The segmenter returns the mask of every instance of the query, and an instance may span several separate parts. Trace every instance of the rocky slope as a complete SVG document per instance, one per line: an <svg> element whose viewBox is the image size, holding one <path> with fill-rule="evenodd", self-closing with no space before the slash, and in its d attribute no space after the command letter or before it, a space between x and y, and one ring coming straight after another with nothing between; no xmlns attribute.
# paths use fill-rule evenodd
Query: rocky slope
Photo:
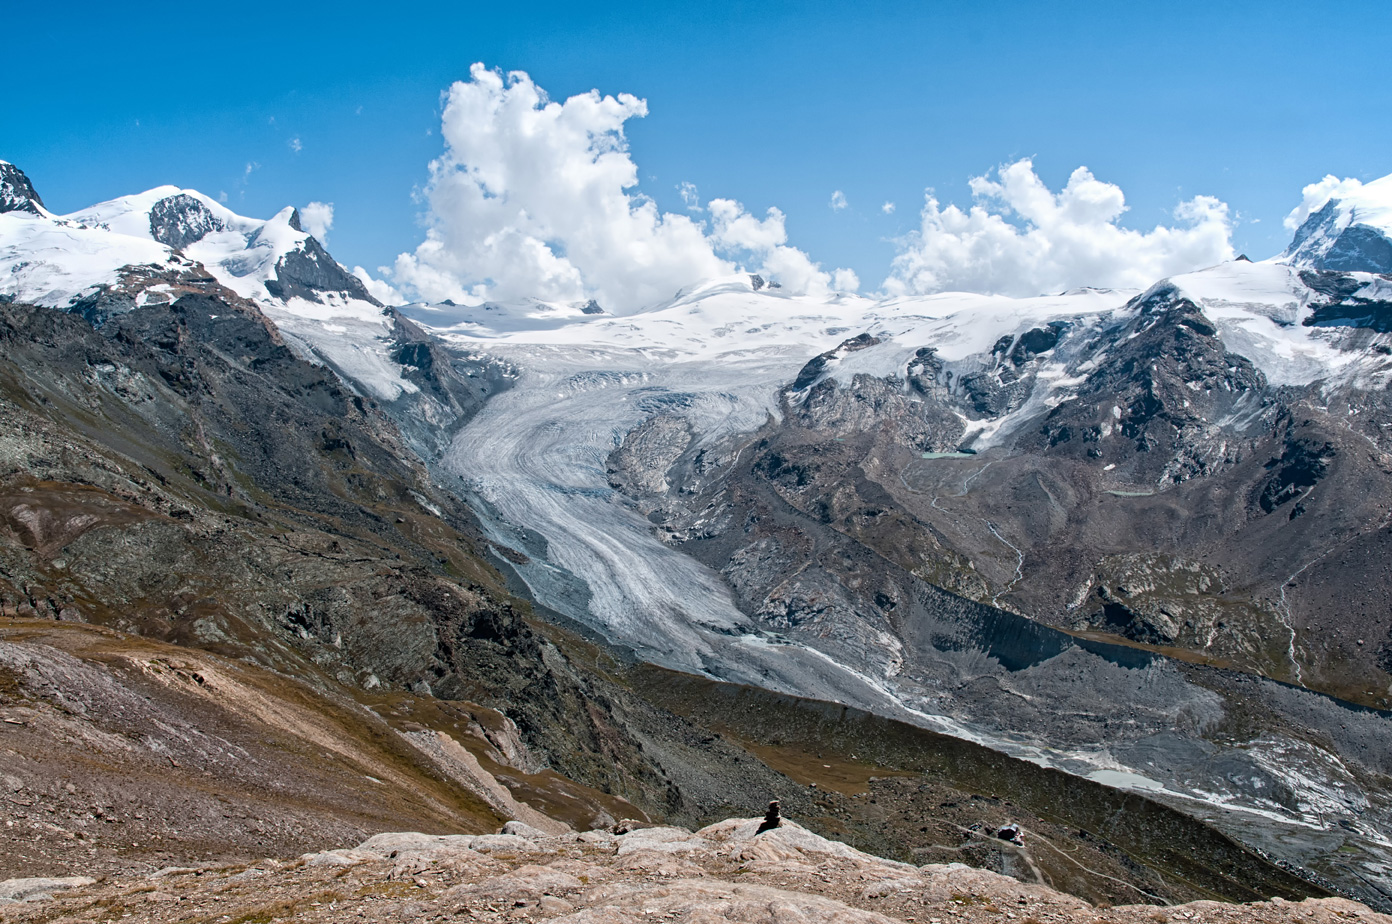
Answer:
<svg viewBox="0 0 1392 924"><path fill-rule="evenodd" d="M484 799L473 779L455 780L450 769L370 709L338 690L314 686L246 663L93 627L36 620L8 621L0 630L0 714L5 724L3 767L5 826L0 828L1 876L59 875L79 865L87 875L123 873L152 864L219 861L268 853L279 855L357 841L410 819L424 830L487 830L518 813L510 802ZM462 714L468 728L482 728L471 716L497 717L476 705ZM457 732L466 741L492 749L484 739Z"/></svg>

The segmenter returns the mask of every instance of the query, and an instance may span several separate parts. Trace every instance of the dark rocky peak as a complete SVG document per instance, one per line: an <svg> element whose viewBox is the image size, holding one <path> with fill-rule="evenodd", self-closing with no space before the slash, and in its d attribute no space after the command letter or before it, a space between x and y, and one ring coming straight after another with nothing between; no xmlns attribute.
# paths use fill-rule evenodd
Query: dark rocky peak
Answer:
<svg viewBox="0 0 1392 924"><path fill-rule="evenodd" d="M1111 339L1113 349L1095 375L1108 375L1118 371L1118 360L1131 369L1154 366L1156 372L1167 367L1180 374L1220 371L1235 363L1248 370L1260 380L1260 373L1244 358L1226 352L1217 327L1204 313L1202 309L1171 284L1164 283L1137 297L1129 306L1138 309L1132 319L1115 330ZM1238 380L1228 383L1237 388ZM1257 387L1265 386L1263 379Z"/></svg>
<svg viewBox="0 0 1392 924"><path fill-rule="evenodd" d="M288 223L291 228L297 231L303 232L300 214L297 208L293 208L289 217Z"/></svg>
<svg viewBox="0 0 1392 924"><path fill-rule="evenodd" d="M1353 225L1343 231L1325 253L1315 264L1317 268L1329 270L1382 273L1392 273L1392 242L1387 239L1380 230L1363 225Z"/></svg>
<svg viewBox="0 0 1392 924"><path fill-rule="evenodd" d="M0 213L21 212L37 216L42 215L44 211L43 203L26 174L16 166L8 162L0 161Z"/></svg>
<svg viewBox="0 0 1392 924"><path fill-rule="evenodd" d="M814 357L805 364L791 386L792 391L799 391L811 385L827 370L828 366L850 353L859 351L878 344L880 340L867 332L843 342L834 349Z"/></svg>
<svg viewBox="0 0 1392 924"><path fill-rule="evenodd" d="M917 349L912 359L906 364L904 377L911 390L922 396L932 399L937 404L944 407L953 407L956 403L953 393L954 372L948 368L934 346L925 346Z"/></svg>
<svg viewBox="0 0 1392 924"><path fill-rule="evenodd" d="M97 287L74 299L65 309L69 313L81 316L95 328L102 328L112 319L143 307L152 309L161 306L167 306L189 295L207 296L223 304L223 314L245 316L267 330L272 340L282 342L278 330L251 300L243 298L224 286L200 263L177 257L167 265L128 266L121 269L117 280Z"/></svg>
<svg viewBox="0 0 1392 924"><path fill-rule="evenodd" d="M1268 461L1265 466L1270 475L1259 487L1258 504L1265 513L1273 513L1279 507L1293 500L1298 501L1290 509L1288 519L1296 519L1305 512L1305 507L1300 501L1315 485L1325 477L1338 450L1331 442L1288 433L1282 455Z"/></svg>
<svg viewBox="0 0 1392 924"><path fill-rule="evenodd" d="M764 288L767 282L759 274L750 274L749 277L751 285L754 291L758 291Z"/></svg>
<svg viewBox="0 0 1392 924"><path fill-rule="evenodd" d="M1135 310L1138 316L1150 316L1167 312L1185 299L1177 286L1165 279L1129 301L1126 308Z"/></svg>
<svg viewBox="0 0 1392 924"><path fill-rule="evenodd" d="M1171 283L1163 282L1135 299L1127 306L1136 308L1136 317L1122 329L1121 336L1129 337L1146 333L1158 325L1162 327L1182 327L1208 338L1216 338L1219 332L1217 326L1205 316L1201 308Z"/></svg>
<svg viewBox="0 0 1392 924"><path fill-rule="evenodd" d="M276 265L276 278L264 283L271 296L284 299L299 297L314 301L321 301L320 294L330 292L340 293L348 297L362 300L381 307L381 303L372 296L361 281L337 263L314 237L306 237L302 246L285 254ZM291 216L292 227L296 226L298 212L293 212Z"/></svg>
<svg viewBox="0 0 1392 924"><path fill-rule="evenodd" d="M992 347L989 366L975 371L962 371L958 377L955 393L956 403L968 416L976 419L998 417L1018 409L1027 401L1033 389L1035 378L1034 360L1056 348L1070 326L1065 322L1051 322L1044 326L1030 329L1018 335L1003 335ZM909 383L925 394L932 393L922 372L916 378L911 367ZM936 384L940 370L920 361L923 371L932 373L932 380ZM951 372L944 372L944 388L951 386Z"/></svg>
<svg viewBox="0 0 1392 924"><path fill-rule="evenodd" d="M154 239L177 250L181 250L212 232L226 230L226 226L203 202L185 192L159 200L150 210L150 229Z"/></svg>
<svg viewBox="0 0 1392 924"><path fill-rule="evenodd" d="M595 299L590 299L582 305L580 309L584 314L593 315L604 314L605 312Z"/></svg>
<svg viewBox="0 0 1392 924"><path fill-rule="evenodd" d="M1024 365L1036 357L1053 349L1070 326L1065 322L1056 321L1039 328L1033 328L1015 337L1008 355L1012 364L1016 366Z"/></svg>
<svg viewBox="0 0 1392 924"><path fill-rule="evenodd" d="M1338 219L1338 203L1334 200L1330 200L1318 210L1309 214L1305 220L1297 229L1287 250L1287 254L1293 257L1307 249L1314 240L1320 237L1327 236L1333 231Z"/></svg>
<svg viewBox="0 0 1392 924"><path fill-rule="evenodd" d="M1209 458L1210 442L1241 430L1263 415L1266 378L1245 358L1226 351L1217 327L1198 306L1169 284L1160 284L1132 301L1133 317L1104 334L1093 353L1098 364L1073 397L1060 403L1047 415L1040 432L1045 449L1109 462L1141 481L1167 476L1179 480L1205 472L1222 461Z"/></svg>

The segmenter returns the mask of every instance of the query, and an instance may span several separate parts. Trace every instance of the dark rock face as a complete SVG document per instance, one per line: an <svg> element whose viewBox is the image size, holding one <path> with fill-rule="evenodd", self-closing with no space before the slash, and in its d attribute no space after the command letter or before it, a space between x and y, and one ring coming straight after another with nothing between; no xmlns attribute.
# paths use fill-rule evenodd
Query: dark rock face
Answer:
<svg viewBox="0 0 1392 924"><path fill-rule="evenodd" d="M151 235L157 240L177 250L181 250L212 232L225 230L225 225L200 200L183 193L157 201L151 209L150 216Z"/></svg>
<svg viewBox="0 0 1392 924"><path fill-rule="evenodd" d="M1017 338L1009 336L1001 337L991 350L992 365L979 371L959 374L957 389L959 402L972 418L995 417L1012 412L1021 406L1032 390L1033 382L1024 367L1037 355L1051 349L1057 344L1062 326L1029 330Z"/></svg>
<svg viewBox="0 0 1392 924"><path fill-rule="evenodd" d="M1215 326L1194 303L1163 286L1139 298L1135 319L1106 335L1108 360L1089 375L1074 397L1060 403L1046 417L1039 432L1044 451L1105 460L1109 464L1124 466L1140 482L1162 477L1178 481L1209 471L1225 462L1226 447L1219 458L1212 446L1230 444L1234 428L1219 426L1221 420L1241 417L1243 411L1260 414L1266 381L1249 360L1226 351Z"/></svg>
<svg viewBox="0 0 1392 924"><path fill-rule="evenodd" d="M926 346L918 349L906 369L907 380L913 389L923 395L933 395L944 399L950 392L953 373L946 370L934 347Z"/></svg>
<svg viewBox="0 0 1392 924"><path fill-rule="evenodd" d="M1067 324L1063 322L1053 322L1043 328L1035 328L1027 331L1016 338L1010 352L1010 357L1013 364L1017 366L1024 364L1038 355L1053 349L1058 343L1062 334L1067 330Z"/></svg>
<svg viewBox="0 0 1392 924"><path fill-rule="evenodd" d="M943 410L954 408L972 419L992 418L1013 412L1023 405L1033 392L1037 370L1041 360L1057 348L1069 331L1067 322L1051 322L1043 327L1030 329L1016 336L1003 336L992 347L989 362L981 368L950 370L931 346L921 347L906 367L906 376L910 387Z"/></svg>
<svg viewBox="0 0 1392 924"><path fill-rule="evenodd" d="M0 213L17 212L39 215L43 203L26 174L15 165L5 162L0 162Z"/></svg>
<svg viewBox="0 0 1392 924"><path fill-rule="evenodd" d="M834 361L849 353L861 350L879 343L878 339L867 333L863 333L855 337L847 340L834 349L814 357L806 363L790 387L795 391L803 390L817 380Z"/></svg>
<svg viewBox="0 0 1392 924"><path fill-rule="evenodd" d="M1322 269L1337 271L1357 271L1383 273L1392 273L1392 244L1381 231L1364 225L1354 225L1342 232L1317 266Z"/></svg>
<svg viewBox="0 0 1392 924"><path fill-rule="evenodd" d="M994 369L960 376L958 380L959 392L976 417L997 417L1017 409L1028 395L1029 387L1010 366L999 366Z"/></svg>
<svg viewBox="0 0 1392 924"><path fill-rule="evenodd" d="M595 299L589 299L581 308L582 313L589 315L605 314L604 310Z"/></svg>
<svg viewBox="0 0 1392 924"><path fill-rule="evenodd" d="M286 254L276 266L276 279L266 281L266 287L272 296L285 299L299 297L318 302L321 293L333 292L381 306L359 279L339 265L314 237L308 237L301 249ZM292 227L297 224L297 217L292 217Z"/></svg>
<svg viewBox="0 0 1392 924"><path fill-rule="evenodd" d="M1093 622L1108 631L1134 641L1158 645L1171 643L1174 639L1163 630L1145 619L1141 614L1135 612L1124 604L1112 601L1104 604L1102 611L1094 617Z"/></svg>
<svg viewBox="0 0 1392 924"><path fill-rule="evenodd" d="M1364 329L1382 333L1392 332L1392 303L1376 297L1367 297L1360 294L1367 282L1347 273L1313 270L1303 270L1299 276L1306 286L1325 297L1325 301L1316 305L1311 313L1303 322L1304 326L1323 327L1346 327Z"/></svg>
<svg viewBox="0 0 1392 924"><path fill-rule="evenodd" d="M1282 456L1267 463L1266 468L1272 472L1272 477L1262 485L1258 502L1263 512L1272 513L1278 507L1301 496L1316 485L1329 471L1331 461L1338 451L1328 440L1321 444L1309 439L1290 438L1287 442ZM1295 511L1303 510L1298 503L1291 513L1291 519L1300 514Z"/></svg>
<svg viewBox="0 0 1392 924"><path fill-rule="evenodd" d="M177 262L167 266L129 266L122 269L116 282L97 287L71 302L65 310L83 318L95 327L100 327L113 317L133 310L142 305L169 305L186 295L196 294L231 299L237 304L239 312L260 318L260 322L269 327L269 323L251 303L245 302L224 287L199 264Z"/></svg>

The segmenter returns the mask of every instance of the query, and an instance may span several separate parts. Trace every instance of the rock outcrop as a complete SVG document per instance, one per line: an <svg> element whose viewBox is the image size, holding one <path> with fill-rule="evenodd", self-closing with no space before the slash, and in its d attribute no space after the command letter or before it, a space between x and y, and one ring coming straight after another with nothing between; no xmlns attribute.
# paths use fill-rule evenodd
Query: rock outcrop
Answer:
<svg viewBox="0 0 1392 924"><path fill-rule="evenodd" d="M408 833L378 835L353 848L306 854L295 860L199 868L166 868L146 877L79 883L38 903L7 910L6 921L91 920L117 909L132 924L199 919L394 922L451 919L576 924L635 924L653 921L744 924L901 924L919 921L971 924L1009 920L1095 924L1162 924L1199 921L1240 921L1252 924L1343 924L1351 920L1388 924L1392 919L1348 900L1263 901L1237 906L1208 901L1165 907L1136 894L1136 904L1097 907L1047 887L956 864L919 866L882 859L817 836L789 819L776 829L760 832L758 818L726 820L695 831L670 827L643 827L621 835L600 831L554 836L515 823L490 836L442 836Z"/></svg>
<svg viewBox="0 0 1392 924"><path fill-rule="evenodd" d="M43 214L43 203L26 174L19 167L4 161L0 161L0 213L20 212L36 216Z"/></svg>

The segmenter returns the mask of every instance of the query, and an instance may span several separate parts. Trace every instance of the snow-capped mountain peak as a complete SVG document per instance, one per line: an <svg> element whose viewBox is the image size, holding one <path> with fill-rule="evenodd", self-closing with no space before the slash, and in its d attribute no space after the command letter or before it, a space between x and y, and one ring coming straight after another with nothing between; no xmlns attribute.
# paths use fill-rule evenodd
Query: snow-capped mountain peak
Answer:
<svg viewBox="0 0 1392 924"><path fill-rule="evenodd" d="M111 200L59 217L45 210L27 178L19 169L7 164L0 168L0 202L10 207L1 209L49 220L46 227L3 235L0 273L9 262L12 273L23 268L35 286L7 285L15 297L63 308L94 286L114 282L122 266L167 265L177 252L204 265L223 285L261 305L294 297L322 303L329 299L362 301L381 308L358 279L335 261L314 237L302 229L297 209L288 206L267 221L238 215L219 202L195 190L168 185ZM38 239L55 233L80 245L43 246ZM82 266L72 264L74 253L87 254Z"/></svg>
<svg viewBox="0 0 1392 924"><path fill-rule="evenodd" d="M1392 273L1392 175L1372 182L1340 191L1317 210L1312 212L1296 231L1291 244L1280 259L1291 263L1316 269L1344 272Z"/></svg>
<svg viewBox="0 0 1392 924"><path fill-rule="evenodd" d="M392 400L416 389L390 357L394 319L356 277L335 261L314 236L303 229L297 209L288 206L266 221L238 215L220 202L197 191L168 185L103 202L67 215L56 215L45 209L24 172L10 164L0 162L0 298L80 312L96 323L106 316L150 304L167 303L210 283L248 300L273 321L288 343L303 356L328 364L379 399Z"/></svg>

